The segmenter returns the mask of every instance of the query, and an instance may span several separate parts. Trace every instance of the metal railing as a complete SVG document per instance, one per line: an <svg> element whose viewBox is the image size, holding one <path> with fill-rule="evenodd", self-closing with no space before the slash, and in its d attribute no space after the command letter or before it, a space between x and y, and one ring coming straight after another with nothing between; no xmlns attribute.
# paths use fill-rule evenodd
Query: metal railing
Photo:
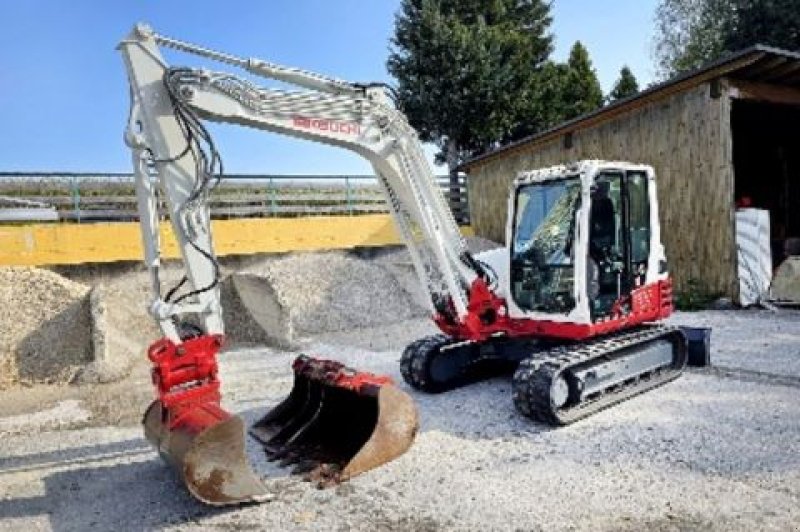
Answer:
<svg viewBox="0 0 800 532"><path fill-rule="evenodd" d="M254 175L226 174L212 194L210 204L212 218L273 217L288 217L322 215L353 215L388 212L384 197L374 175ZM17 201L0 202L0 221L41 221L54 219L51 213L49 218L37 218L45 212L40 209L56 210L58 220L75 222L126 221L138 219L133 175L124 173L12 172L0 172L0 196ZM469 223L469 208L465 176L459 177L458 183L451 183L449 176L437 176L437 180L458 222L463 225ZM159 209L162 216L166 215L165 205L160 200ZM35 212L29 206L35 204L39 210Z"/></svg>

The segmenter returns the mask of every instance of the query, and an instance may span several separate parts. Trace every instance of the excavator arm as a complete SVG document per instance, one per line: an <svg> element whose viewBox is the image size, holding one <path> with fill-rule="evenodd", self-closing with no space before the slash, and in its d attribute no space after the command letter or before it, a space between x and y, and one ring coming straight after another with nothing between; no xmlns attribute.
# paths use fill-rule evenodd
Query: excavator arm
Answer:
<svg viewBox="0 0 800 532"><path fill-rule="evenodd" d="M400 233L409 250L419 278L428 291L433 315L443 329L461 330L465 324L481 323L473 297L488 280L480 264L471 257L422 151L416 133L391 102L383 86L353 84L257 60L233 57L156 34L141 24L119 45L128 74L132 102L125 139L132 152L145 258L151 275L154 295L149 309L164 335L147 350L158 395L144 416L145 434L167 460L175 465L190 492L205 503L220 505L265 499L267 489L247 464L241 419L222 409L216 357L225 336L219 292L220 269L213 250L208 197L222 173L222 162L203 121L225 122L345 148L361 155L371 162ZM409 449L417 428L417 412L409 396L395 387L389 378L350 369L337 362L300 356L293 365L295 384L288 397L259 420L250 431L272 459L280 459L323 484L339 482L391 460ZM164 198L186 272L184 279L168 290L162 291L156 188ZM171 48L241 68L249 73L299 87L292 91L260 88L243 78L227 73L168 66L160 52L161 47Z"/></svg>
<svg viewBox="0 0 800 532"><path fill-rule="evenodd" d="M218 272L211 245L207 196L219 158L199 119L235 124L348 149L366 158L373 167L399 232L410 253L419 279L430 295L430 308L437 322L451 333L462 329L462 336L475 336L477 319L469 315L482 306L471 305L470 296L475 280L488 281L485 270L471 256L422 150L417 134L391 102L383 85L354 84L254 59L237 58L156 34L141 24L120 45L126 64L133 94L133 104L126 139L132 149L137 178L146 261L152 272L154 286L159 288L157 235L154 226L154 203L147 162L154 166L170 207L170 214L183 256L195 300L171 300L157 291L151 310L167 337L180 341L179 316L187 312L203 315L207 333L222 332L217 284ZM241 68L255 75L294 85L303 89L290 91L258 87L242 77L207 70L169 67L160 56L159 46L176 49Z"/></svg>

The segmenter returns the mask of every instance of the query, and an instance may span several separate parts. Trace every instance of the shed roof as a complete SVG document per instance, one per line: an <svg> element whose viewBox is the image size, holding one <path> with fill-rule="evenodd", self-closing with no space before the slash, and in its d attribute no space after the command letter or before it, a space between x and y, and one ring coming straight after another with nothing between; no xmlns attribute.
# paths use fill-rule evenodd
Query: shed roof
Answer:
<svg viewBox="0 0 800 532"><path fill-rule="evenodd" d="M710 80L725 76L732 78L800 88L800 53L757 44L749 48L725 56L696 69L674 77L662 83L655 85L632 96L612 103L538 133L526 137L472 158L461 165L461 170L467 170L508 153L514 152L536 144L550 140L560 135L604 122L618 115L635 109L675 93L681 92Z"/></svg>

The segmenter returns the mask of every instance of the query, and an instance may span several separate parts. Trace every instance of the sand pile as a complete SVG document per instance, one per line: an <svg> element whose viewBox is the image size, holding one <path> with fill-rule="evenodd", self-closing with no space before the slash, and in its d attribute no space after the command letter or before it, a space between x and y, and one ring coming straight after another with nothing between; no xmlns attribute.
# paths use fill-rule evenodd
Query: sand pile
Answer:
<svg viewBox="0 0 800 532"><path fill-rule="evenodd" d="M0 316L0 386L6 386L15 382L46 381L63 381L71 379L79 368L93 360L92 321L90 303L90 287L73 282L47 270L27 267L2 267L0 271L0 297L5 307Z"/></svg>
<svg viewBox="0 0 800 532"><path fill-rule="evenodd" d="M401 247L354 252L338 251L302 253L257 259L223 281L222 298L227 334L231 341L263 343L285 347L295 347L298 339L313 334L390 324L426 315L428 311L427 294L421 287L408 252ZM477 237L467 238L469 250L477 252L498 247L497 243Z"/></svg>
<svg viewBox="0 0 800 532"><path fill-rule="evenodd" d="M0 267L0 296L7 307L0 320L0 387L19 382L107 382L124 376L136 361L143 361L147 346L162 335L146 309L152 295L149 276L142 264L85 265L59 268L58 273L38 268ZM403 247L351 251L312 252L270 256L231 257L222 260L224 278L220 289L227 336L231 344L251 343L273 345L287 348L298 347L301 339L315 334L391 324L428 314L427 295L420 285L408 254ZM179 263L168 263L161 269L164 287L172 286L184 272ZM472 237L467 239L470 249L475 252L496 247L497 243Z"/></svg>
<svg viewBox="0 0 800 532"><path fill-rule="evenodd" d="M503 244L478 236L471 236L466 238L467 247L473 254L498 248L503 246Z"/></svg>
<svg viewBox="0 0 800 532"><path fill-rule="evenodd" d="M102 291L71 280L49 270L31 267L0 267L0 298L7 307L0 317L0 388L17 383L106 382L118 379L127 373L136 344L130 340L123 323L116 323L110 318L113 314Z"/></svg>
<svg viewBox="0 0 800 532"><path fill-rule="evenodd" d="M261 340L286 346L305 335L392 323L423 314L425 310L394 275L378 262L361 258L345 252L325 252L296 254L264 260L230 276L226 281L223 291L223 301L226 325L232 339ZM249 330L252 338L245 338ZM260 330L254 331L254 324Z"/></svg>

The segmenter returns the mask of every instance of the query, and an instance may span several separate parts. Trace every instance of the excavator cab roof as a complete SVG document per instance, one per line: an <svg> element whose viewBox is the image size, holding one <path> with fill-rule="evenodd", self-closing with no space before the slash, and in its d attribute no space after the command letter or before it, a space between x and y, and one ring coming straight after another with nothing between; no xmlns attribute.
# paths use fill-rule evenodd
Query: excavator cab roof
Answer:
<svg viewBox="0 0 800 532"><path fill-rule="evenodd" d="M592 176L602 170L610 169L627 170L641 170L648 171L652 174L652 167L645 165L620 161L615 161L595 160L587 159L559 165L552 166L530 171L525 171L518 173L514 181L514 188L532 183L559 180L566 177L583 175Z"/></svg>

